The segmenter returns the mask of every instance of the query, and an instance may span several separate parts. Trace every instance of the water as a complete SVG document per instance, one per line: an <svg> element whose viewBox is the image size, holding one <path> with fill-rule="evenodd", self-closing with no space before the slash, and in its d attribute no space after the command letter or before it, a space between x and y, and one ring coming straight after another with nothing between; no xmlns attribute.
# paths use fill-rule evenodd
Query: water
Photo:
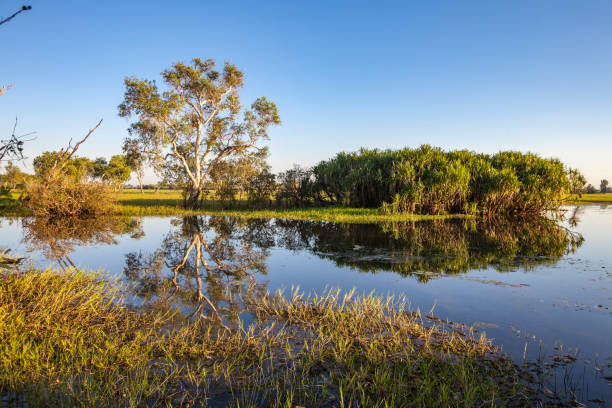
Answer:
<svg viewBox="0 0 612 408"><path fill-rule="evenodd" d="M88 269L102 270L126 283L130 289L129 302L138 305L167 299L186 311L197 310L199 292L215 303L237 308L233 301L244 290L290 291L295 285L305 292L320 292L328 288L355 289L361 294L406 296L414 310L433 311L438 317L474 326L483 331L516 360L543 358L551 363L576 359L574 364L556 369L556 378L549 379L549 387L576 393L576 398L586 403L612 405L612 248L609 243L612 230L612 207L581 206L569 208L565 222L519 222L491 223L463 220L398 224L364 225L278 220L242 220L225 217L120 218L82 224L41 225L34 219L0 219L0 248L11 248L14 253L26 256L31 263L41 267L74 265ZM195 261L198 246L208 269Z"/></svg>

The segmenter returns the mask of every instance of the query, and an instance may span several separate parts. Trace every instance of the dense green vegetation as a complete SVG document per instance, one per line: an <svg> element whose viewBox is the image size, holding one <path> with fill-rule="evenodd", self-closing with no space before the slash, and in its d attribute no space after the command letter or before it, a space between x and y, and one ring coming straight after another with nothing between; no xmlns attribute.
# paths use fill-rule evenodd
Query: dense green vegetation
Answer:
<svg viewBox="0 0 612 408"><path fill-rule="evenodd" d="M465 327L404 311L405 300L341 295L335 290L321 297L306 298L296 293L289 297L245 294L241 301L254 319L249 327L227 324L214 318L193 320L178 310L166 310L161 303L155 308L137 309L124 306L120 289L97 276L82 272L28 271L0 271L0 336L8 340L0 344L0 392L27 406L159 406L170 405L295 406L458 406L522 406L536 404L541 395L534 377L510 361L485 338Z"/></svg>
<svg viewBox="0 0 612 408"><path fill-rule="evenodd" d="M453 213L513 216L528 216L541 215L544 211L558 208L570 187L566 168L559 160L542 158L534 154L515 152L501 152L494 155L480 154L468 151L455 151L445 152L438 148L425 145L416 149L386 150L361 150L355 153L341 153L332 159L320 163L313 168L313 187L316 193L320 191L333 202L358 207L380 207L390 212L404 212L422 214L438 214Z"/></svg>

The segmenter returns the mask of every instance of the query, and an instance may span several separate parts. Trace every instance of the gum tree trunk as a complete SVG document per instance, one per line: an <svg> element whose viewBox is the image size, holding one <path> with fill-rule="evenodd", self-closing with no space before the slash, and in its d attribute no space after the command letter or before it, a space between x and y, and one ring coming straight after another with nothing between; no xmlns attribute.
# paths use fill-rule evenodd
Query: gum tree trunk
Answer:
<svg viewBox="0 0 612 408"><path fill-rule="evenodd" d="M202 190L196 187L192 187L189 193L189 195L186 201L185 205L186 209L188 209L192 210L198 208L199 200Z"/></svg>

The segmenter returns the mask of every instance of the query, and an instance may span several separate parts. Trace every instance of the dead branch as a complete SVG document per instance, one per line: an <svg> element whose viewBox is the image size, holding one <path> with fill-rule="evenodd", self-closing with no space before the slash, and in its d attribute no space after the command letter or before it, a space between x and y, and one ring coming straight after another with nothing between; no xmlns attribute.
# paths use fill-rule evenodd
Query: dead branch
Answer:
<svg viewBox="0 0 612 408"><path fill-rule="evenodd" d="M12 83L11 85L5 86L0 86L0 95L4 94L5 93L9 90L14 86Z"/></svg>
<svg viewBox="0 0 612 408"><path fill-rule="evenodd" d="M58 171L62 170L77 151L81 144L85 142L88 138L102 123L103 119L100 119L96 126L89 130L85 137L75 144L73 148L72 143L72 139L70 139L68 146L65 148L60 149L58 153L50 170L53 171Z"/></svg>
<svg viewBox="0 0 612 408"><path fill-rule="evenodd" d="M0 20L0 25L6 23L11 20L19 14L24 11L27 11L32 9L33 8L29 5L24 5L19 10L8 17L2 20Z"/></svg>
<svg viewBox="0 0 612 408"><path fill-rule="evenodd" d="M23 147L24 143L30 141L34 140L34 138L26 139L27 136L30 136L36 132L32 132L24 135L16 136L16 130L18 121L16 117L15 122L11 136L8 140L0 140L0 161L9 160L20 160L24 159L23 152Z"/></svg>

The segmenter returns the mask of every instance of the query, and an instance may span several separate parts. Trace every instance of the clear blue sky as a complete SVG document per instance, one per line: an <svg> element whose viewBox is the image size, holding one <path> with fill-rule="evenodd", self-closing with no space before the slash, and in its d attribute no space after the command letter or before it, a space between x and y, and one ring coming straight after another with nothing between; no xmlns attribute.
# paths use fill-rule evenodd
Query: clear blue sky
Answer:
<svg viewBox="0 0 612 408"><path fill-rule="evenodd" d="M276 172L297 164L310 165L340 152L366 147L394 148L428 143L448 149L466 148L479 151L528 150L554 157L582 170L590 182L598 186L600 178L612 178L612 1L580 0L367 2L351 1L214 1L0 1L0 15L5 17L25 3L34 8L0 27L0 83L16 86L0 99L0 129L7 135L18 115L20 132L37 131L37 140L26 147L29 157L64 145L70 137L80 137L101 117L104 125L79 152L94 157L118 154L129 122L116 114L124 93L123 77L133 75L155 80L173 62L197 57L230 60L245 72L244 104L263 94L277 103L283 124L271 131L271 163Z"/></svg>

